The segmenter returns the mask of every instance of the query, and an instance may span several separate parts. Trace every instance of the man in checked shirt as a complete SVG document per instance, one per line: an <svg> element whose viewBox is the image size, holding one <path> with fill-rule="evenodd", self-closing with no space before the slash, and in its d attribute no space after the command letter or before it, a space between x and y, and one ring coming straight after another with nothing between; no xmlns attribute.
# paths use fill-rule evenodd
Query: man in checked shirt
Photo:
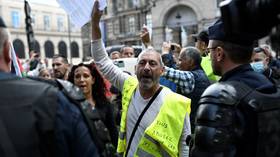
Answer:
<svg viewBox="0 0 280 157"><path fill-rule="evenodd" d="M202 59L201 57L198 49L194 47L186 47L181 50L179 57L179 70L176 70L172 68L166 67L165 68L165 72L163 76L164 77L169 80L175 83L176 83L177 89L177 93L181 94L191 99L191 110L190 119L192 132L193 132L195 119L196 115L196 111L198 107L198 102L200 98L201 95L204 91L210 84L210 82L207 76L202 68L200 64Z"/></svg>

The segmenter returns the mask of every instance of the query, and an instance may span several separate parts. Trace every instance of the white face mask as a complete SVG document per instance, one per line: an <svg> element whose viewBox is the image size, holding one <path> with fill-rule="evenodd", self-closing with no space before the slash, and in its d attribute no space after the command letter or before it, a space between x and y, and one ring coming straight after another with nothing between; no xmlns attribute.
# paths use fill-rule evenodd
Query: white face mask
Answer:
<svg viewBox="0 0 280 157"><path fill-rule="evenodd" d="M262 73L264 72L264 66L263 61L257 61L259 62L254 62L250 63L251 66L255 72Z"/></svg>

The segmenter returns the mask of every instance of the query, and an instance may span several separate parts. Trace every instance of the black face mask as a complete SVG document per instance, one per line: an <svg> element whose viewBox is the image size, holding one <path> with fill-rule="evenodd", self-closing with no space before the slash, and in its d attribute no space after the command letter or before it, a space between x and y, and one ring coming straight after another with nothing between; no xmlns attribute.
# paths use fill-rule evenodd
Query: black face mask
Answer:
<svg viewBox="0 0 280 157"><path fill-rule="evenodd" d="M36 59L30 62L30 70L32 70L36 68L39 62L40 61Z"/></svg>

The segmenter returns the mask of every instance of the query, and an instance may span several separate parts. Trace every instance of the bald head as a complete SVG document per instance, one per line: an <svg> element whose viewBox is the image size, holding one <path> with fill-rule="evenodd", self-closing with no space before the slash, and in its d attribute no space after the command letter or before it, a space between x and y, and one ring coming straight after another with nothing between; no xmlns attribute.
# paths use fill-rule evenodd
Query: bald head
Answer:
<svg viewBox="0 0 280 157"><path fill-rule="evenodd" d="M153 48L149 48L145 50L140 53L137 60L137 64L139 61L140 59L141 61L141 57L145 54L149 54L149 53L154 55L158 61L161 66L164 66L164 64L161 57L161 54L154 49Z"/></svg>

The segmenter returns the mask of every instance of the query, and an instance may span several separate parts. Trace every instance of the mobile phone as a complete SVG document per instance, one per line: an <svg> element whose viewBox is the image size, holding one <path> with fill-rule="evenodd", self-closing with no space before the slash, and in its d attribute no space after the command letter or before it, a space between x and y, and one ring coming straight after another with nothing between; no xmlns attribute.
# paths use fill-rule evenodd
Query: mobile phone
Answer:
<svg viewBox="0 0 280 157"><path fill-rule="evenodd" d="M172 44L170 48L173 52L175 50L175 46L173 45Z"/></svg>

